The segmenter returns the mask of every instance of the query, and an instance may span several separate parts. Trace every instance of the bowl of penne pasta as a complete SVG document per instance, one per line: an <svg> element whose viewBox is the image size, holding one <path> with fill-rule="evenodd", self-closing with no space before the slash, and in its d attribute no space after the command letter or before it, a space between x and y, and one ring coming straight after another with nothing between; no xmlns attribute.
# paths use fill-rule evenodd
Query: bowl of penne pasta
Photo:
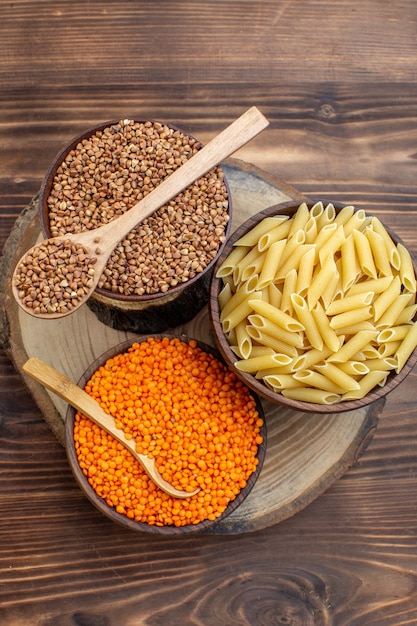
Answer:
<svg viewBox="0 0 417 626"><path fill-rule="evenodd" d="M211 282L209 306L211 326L217 347L230 367L245 384L266 399L304 412L331 413L349 411L369 404L385 396L403 381L417 361L417 340L416 265L404 243L375 216L353 206L330 202L302 203L287 202L267 208L240 225L230 238L215 266Z"/></svg>

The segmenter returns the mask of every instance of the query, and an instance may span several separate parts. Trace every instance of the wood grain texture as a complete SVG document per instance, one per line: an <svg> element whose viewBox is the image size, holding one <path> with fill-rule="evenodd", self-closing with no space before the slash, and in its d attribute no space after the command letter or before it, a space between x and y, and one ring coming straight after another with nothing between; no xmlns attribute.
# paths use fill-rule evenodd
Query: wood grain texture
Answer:
<svg viewBox="0 0 417 626"><path fill-rule="evenodd" d="M4 244L17 217L36 194L52 158L65 143L88 126L117 117L151 117L176 123L205 141L253 103L272 121L267 136L259 137L236 156L285 181L310 197L352 202L377 214L417 253L416 149L417 141L417 47L417 6L414 0L296 0L121 1L18 0L0 3L0 247ZM188 537L184 541L135 536L114 526L86 502L70 474L64 451L3 351L0 355L0 622L8 626L175 626L269 626L273 624L351 626L409 626L416 623L417 605L417 503L417 420L415 371L388 399L373 440L354 467L307 508L282 523L245 535Z"/></svg>

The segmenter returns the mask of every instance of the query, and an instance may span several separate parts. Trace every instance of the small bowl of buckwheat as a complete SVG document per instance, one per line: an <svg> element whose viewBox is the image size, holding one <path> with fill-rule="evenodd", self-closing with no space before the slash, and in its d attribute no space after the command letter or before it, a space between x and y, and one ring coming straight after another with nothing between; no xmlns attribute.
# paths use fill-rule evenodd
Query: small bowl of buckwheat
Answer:
<svg viewBox="0 0 417 626"><path fill-rule="evenodd" d="M198 180L138 225L116 247L88 304L100 321L116 329L141 333L158 332L191 320L207 302L212 269L228 238L231 226L231 200L229 188L220 164ZM199 150L203 145L190 134L164 122L125 119L104 123L89 129L71 141L55 158L48 171L40 191L39 206L42 231L46 238L93 229L112 221L127 211Z"/></svg>

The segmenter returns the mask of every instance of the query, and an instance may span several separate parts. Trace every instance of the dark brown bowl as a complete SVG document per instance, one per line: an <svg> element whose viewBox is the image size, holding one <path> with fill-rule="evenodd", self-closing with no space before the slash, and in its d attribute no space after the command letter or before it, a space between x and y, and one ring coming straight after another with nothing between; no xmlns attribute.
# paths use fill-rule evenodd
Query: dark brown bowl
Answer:
<svg viewBox="0 0 417 626"><path fill-rule="evenodd" d="M238 358L231 348L224 334L220 318L220 310L218 297L222 287L222 280L216 277L216 273L233 248L233 244L246 233L256 226L263 218L278 215L287 215L291 217L297 210L300 204L292 201L272 206L256 214L240 225L230 238L218 259L211 278L209 306L210 322L215 342L226 363L245 384L259 395L275 404L284 405L298 411L313 413L338 413L350 411L370 404L384 397L397 387L410 373L417 361L417 349L415 349L400 372L391 371L384 386L373 388L363 399L348 400L326 405L300 401L288 398L270 389L261 381L251 374L245 373L237 369L234 365ZM332 203L337 213L346 205L324 199L323 204ZM385 227L395 244L404 242L389 229ZM417 275L416 263L413 259L414 270ZM310 208L315 203L307 203Z"/></svg>
<svg viewBox="0 0 417 626"><path fill-rule="evenodd" d="M68 406L65 425L67 457L74 476L81 489L96 508L114 522L131 530L163 535L179 536L206 531L217 525L239 507L248 496L255 484L260 474L266 453L266 439L267 435L263 409L259 399L252 391L251 393L256 403L257 411L264 421L261 431L263 442L259 445L257 454L258 464L255 472L249 477L247 484L229 504L223 513L214 520L205 520L197 524L192 524L179 527L173 526L158 526L132 520L119 513L102 499L88 482L79 465L74 444L74 427L76 411L73 407ZM78 382L78 386L83 388L94 372L110 358L126 351L133 343L147 340L149 336L128 340L115 346L98 357L89 367ZM217 350L208 345L198 341L198 346L206 352L211 354L222 362L224 362ZM173 337L166 334L151 335L156 338ZM181 341L190 341L188 337L180 336Z"/></svg>
<svg viewBox="0 0 417 626"><path fill-rule="evenodd" d="M228 222L225 227L224 240L220 243L215 255L202 271L188 280L171 287L167 291L141 295L120 293L100 287L96 288L88 304L101 321L114 328L145 334L164 331L166 328L176 326L191 320L208 301L209 283L213 266L225 245L231 229L232 206L230 188L224 175L224 183L228 200ZM48 201L58 169L67 156L80 142L111 126L119 124L119 121L109 121L90 128L76 137L57 154L49 168L41 187L39 197L39 210L41 226L45 239L52 236L49 217ZM172 125L153 120L149 123L159 123L181 133L195 141L192 135ZM75 182L82 188L83 182L75 178ZM144 120L133 120L141 124Z"/></svg>

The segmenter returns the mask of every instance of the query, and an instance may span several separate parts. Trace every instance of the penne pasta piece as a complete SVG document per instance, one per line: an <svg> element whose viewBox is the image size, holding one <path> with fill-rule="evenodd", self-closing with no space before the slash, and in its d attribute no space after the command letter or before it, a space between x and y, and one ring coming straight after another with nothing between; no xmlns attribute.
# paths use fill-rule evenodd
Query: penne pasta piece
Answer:
<svg viewBox="0 0 417 626"><path fill-rule="evenodd" d="M324 211L324 207L323 202L319 201L312 206L310 210L310 217L314 219L317 224L317 220L320 218Z"/></svg>
<svg viewBox="0 0 417 626"><path fill-rule="evenodd" d="M254 327L277 339L295 347L301 349L304 347L304 340L303 335L299 332L288 331L268 319L267 318L257 314L252 314L248 316L248 322ZM254 335L252 333L250 325L248 328L248 333L255 339Z"/></svg>
<svg viewBox="0 0 417 626"><path fill-rule="evenodd" d="M382 223L378 218L374 216L371 222L371 228L376 232L383 238L387 252L388 258L390 263L393 268L399 271L401 263L399 253L391 237L386 229Z"/></svg>
<svg viewBox="0 0 417 626"><path fill-rule="evenodd" d="M378 320L374 325L379 329L386 327L391 327L397 325L397 321L403 311L409 303L409 298L410 294L401 294L394 301L386 310L382 316Z"/></svg>
<svg viewBox="0 0 417 626"><path fill-rule="evenodd" d="M251 356L255 357L256 356L272 355L275 351L272 348L265 345L252 345Z"/></svg>
<svg viewBox="0 0 417 626"><path fill-rule="evenodd" d="M336 224L341 225L343 226L353 215L355 210L353 205L349 205L344 207L339 211L334 220Z"/></svg>
<svg viewBox="0 0 417 626"><path fill-rule="evenodd" d="M277 392L279 392L284 389L288 389L296 387L300 387L300 382L294 379L294 377L290 374L276 373L278 374L269 374L263 377L263 380L268 387Z"/></svg>
<svg viewBox="0 0 417 626"><path fill-rule="evenodd" d="M360 389L346 392L342 397L342 401L348 400L361 399L371 391L375 386L380 385L382 386L386 380L387 376L387 372L382 370L371 370L370 372L360 379L359 383L360 385Z"/></svg>
<svg viewBox="0 0 417 626"><path fill-rule="evenodd" d="M350 234L352 234L354 230L362 230L367 218L365 211L361 209L354 212L350 219L345 222L343 226L346 238L348 238Z"/></svg>
<svg viewBox="0 0 417 626"><path fill-rule="evenodd" d="M285 313L279 309L275 309L271 304L260 300L255 300L251 305L256 313L265 317L275 324L288 331L293 332L299 332L304 330L304 325L291 316Z"/></svg>
<svg viewBox="0 0 417 626"><path fill-rule="evenodd" d="M266 355L235 361L234 366L240 371L250 373L254 373L259 370L281 365L289 365L293 360L287 355L275 353L271 355Z"/></svg>
<svg viewBox="0 0 417 626"><path fill-rule="evenodd" d="M296 288L297 278L297 271L294 269L287 273L283 285L282 296L280 309L285 313L292 315L293 311L293 307L291 299L291 295L295 292Z"/></svg>
<svg viewBox="0 0 417 626"><path fill-rule="evenodd" d="M313 279L312 283L308 292L307 297L308 306L310 310L315 306L330 280L336 275L338 276L337 270L333 255L329 255L323 265Z"/></svg>
<svg viewBox="0 0 417 626"><path fill-rule="evenodd" d="M280 240L273 243L266 251L263 264L260 270L257 288L260 290L269 285L274 281L277 270L280 264L281 258L286 244L286 240Z"/></svg>
<svg viewBox="0 0 417 626"><path fill-rule="evenodd" d="M338 268L338 261L336 264L336 272L329 279L320 297L321 300L325 309L329 306L332 301L339 298L343 293L343 288L341 279L341 275Z"/></svg>
<svg viewBox="0 0 417 626"><path fill-rule="evenodd" d="M326 315L335 315L360 308L369 306L372 302L374 295L372 291L360 293L352 296L342 298L334 301L330 303L326 310Z"/></svg>
<svg viewBox="0 0 417 626"><path fill-rule="evenodd" d="M361 293L369 291L373 292L375 294L381 293L386 290L389 286L393 278L392 274L391 276L388 276L375 279L371 279L356 283L346 292L346 298Z"/></svg>
<svg viewBox="0 0 417 626"><path fill-rule="evenodd" d="M315 248L313 247L305 251L300 260L298 270L297 276L297 280L295 292L304 297L311 283L313 272L315 256Z"/></svg>
<svg viewBox="0 0 417 626"><path fill-rule="evenodd" d="M317 221L312 217L310 217L304 229L305 233L305 243L309 244L313 244L315 242L317 235L318 231L317 226Z"/></svg>
<svg viewBox="0 0 417 626"><path fill-rule="evenodd" d="M399 276L395 276L386 291L380 294L375 300L373 304L373 318L376 323L384 313L394 301L401 293L401 285Z"/></svg>
<svg viewBox="0 0 417 626"><path fill-rule="evenodd" d="M273 283L268 286L268 297L267 301L273 306L276 308L280 308L280 306L282 298L282 293L278 286Z"/></svg>
<svg viewBox="0 0 417 626"><path fill-rule="evenodd" d="M282 353L295 358L299 355L297 349L294 345L289 344L275 336L270 335L262 330L253 326L248 325L247 329L248 335L254 340L258 342L262 346L252 346L252 352L255 357L255 347L266 347L276 352Z"/></svg>
<svg viewBox="0 0 417 626"><path fill-rule="evenodd" d="M397 320L397 325L405 323L412 321L417 312L417 305L413 304L406 307L402 312Z"/></svg>
<svg viewBox="0 0 417 626"><path fill-rule="evenodd" d="M403 325L394 326L380 331L376 338L376 342L379 344L388 342L393 341L402 340L410 330L410 324L401 324Z"/></svg>
<svg viewBox="0 0 417 626"><path fill-rule="evenodd" d="M401 371L414 350L417 346L417 321L410 326L410 329L405 338L402 340L400 345L394 355L394 359L396 360L396 365L395 370L397 374Z"/></svg>
<svg viewBox="0 0 417 626"><path fill-rule="evenodd" d="M241 356L241 358L246 359L251 356L252 348L252 339L248 334L246 329L247 325L246 320L244 320L238 324L235 329L236 333L237 344L239 348L239 352Z"/></svg>
<svg viewBox="0 0 417 626"><path fill-rule="evenodd" d="M288 238L292 236L300 230L304 230L305 226L309 219L310 215L308 207L306 203L301 203L293 216L290 230L288 234Z"/></svg>
<svg viewBox="0 0 417 626"><path fill-rule="evenodd" d="M407 291L415 293L416 291L416 281L413 263L410 254L406 248L400 243L397 243L397 249L399 254L400 260L400 267L399 269L401 281L404 287Z"/></svg>
<svg viewBox="0 0 417 626"><path fill-rule="evenodd" d="M275 281L279 281L284 279L290 271L294 269L298 270L299 266L304 255L309 251L313 250L315 255L315 246L312 244L298 244L295 248L290 254L284 261L280 263L275 274Z"/></svg>
<svg viewBox="0 0 417 626"><path fill-rule="evenodd" d="M376 331L375 327L373 323L367 320L360 322L336 329L334 330L338 336L350 336L356 334L361 331L365 330L372 331Z"/></svg>
<svg viewBox="0 0 417 626"><path fill-rule="evenodd" d="M337 352L328 357L329 362L344 362L349 360L360 351L371 341L378 335L377 331L360 331L346 342L343 345Z"/></svg>
<svg viewBox="0 0 417 626"><path fill-rule="evenodd" d="M255 293L248 294L244 300L235 308L230 311L227 315L225 315L221 321L222 323L223 331L226 333L230 332L233 329L242 321L249 316L252 311L253 311L252 304L258 300L255 299L263 296L258 292L253 292Z"/></svg>
<svg viewBox="0 0 417 626"><path fill-rule="evenodd" d="M354 229L352 233L355 247L356 254L359 261L359 264L364 274L373 278L377 278L377 274L374 260L372 252L371 247L367 238L363 233L358 230Z"/></svg>
<svg viewBox="0 0 417 626"><path fill-rule="evenodd" d="M372 307L370 306L364 307L348 311L333 316L330 321L330 326L335 330L339 329L368 320L372 318Z"/></svg>
<svg viewBox="0 0 417 626"><path fill-rule="evenodd" d="M347 374L351 376L362 376L368 373L369 369L366 365L364 361L351 360L344 363L338 363L338 368Z"/></svg>
<svg viewBox="0 0 417 626"><path fill-rule="evenodd" d="M381 358L371 359L365 361L364 364L369 371L379 370L380 371L390 371L395 369L396 365L396 359L389 357L385 357Z"/></svg>
<svg viewBox="0 0 417 626"><path fill-rule="evenodd" d="M239 247L250 247L257 246L259 241L263 234L267 233L289 219L289 217L285 215L278 215L276 216L266 217L262 220L244 235L236 241L233 245Z"/></svg>
<svg viewBox="0 0 417 626"><path fill-rule="evenodd" d="M337 335L335 331L331 328L328 317L320 303L317 303L311 312L316 325L325 345L329 348L334 352L338 350L340 346L340 339Z"/></svg>
<svg viewBox="0 0 417 626"><path fill-rule="evenodd" d="M324 209L322 214L318 219L318 226L321 230L326 224L333 223L336 215L336 211L333 204L332 203L328 203Z"/></svg>
<svg viewBox="0 0 417 626"><path fill-rule="evenodd" d="M306 369L308 370L300 370L294 373L294 379L298 381L303 384L320 389L332 393L338 394L344 393L345 389L341 388L328 378L324 375L318 372L312 370Z"/></svg>
<svg viewBox="0 0 417 626"><path fill-rule="evenodd" d="M334 222L330 224L325 224L321 230L318 233L314 243L316 247L316 255L315 259L316 263L320 259L322 266L326 257L320 258L320 251L328 242L328 241L334 237L338 227ZM332 251L330 254L332 255Z"/></svg>
<svg viewBox="0 0 417 626"><path fill-rule="evenodd" d="M255 379L260 380L264 379L267 376L273 376L279 374L279 375L283 374L292 376L293 372L291 362L287 365L281 365L270 368L259 370L254 374Z"/></svg>
<svg viewBox="0 0 417 626"><path fill-rule="evenodd" d="M386 277L392 276L392 268L387 253L383 238L371 228L366 228L365 235L369 243L376 268L379 270L379 274Z"/></svg>
<svg viewBox="0 0 417 626"><path fill-rule="evenodd" d="M337 402L341 399L340 395L309 387L298 387L291 389L283 389L281 393L284 396L290 399L317 404L329 405Z"/></svg>
<svg viewBox="0 0 417 626"><path fill-rule="evenodd" d="M277 270L277 276L281 266L290 258L291 258L296 251L300 245L304 244L305 240L305 234L303 230L298 230L292 237L287 239L287 242L280 261L280 265Z"/></svg>
<svg viewBox="0 0 417 626"><path fill-rule="evenodd" d="M360 275L360 265L356 253L353 235L349 235L346 239L341 248L342 283L345 294L356 282Z"/></svg>
<svg viewBox="0 0 417 626"><path fill-rule="evenodd" d="M329 254L334 254L339 250L346 239L344 233L343 226L338 226L334 231L331 237L320 247L318 247L318 255L321 265Z"/></svg>
<svg viewBox="0 0 417 626"><path fill-rule="evenodd" d="M397 350L400 346L401 344L401 340L396 340L389 342L385 342L379 346L378 350L379 358L386 358L391 356L394 355Z"/></svg>
<svg viewBox="0 0 417 626"><path fill-rule="evenodd" d="M318 363L315 367L316 370L335 384L340 389L339 393L360 388L359 383L352 376L341 369L340 366L334 364L327 361L323 363Z"/></svg>
<svg viewBox="0 0 417 626"><path fill-rule="evenodd" d="M265 233L260 237L257 245L259 252L264 252L275 242L282 239L286 239L290 230L291 226L291 219L290 219L280 224L271 230Z"/></svg>
<svg viewBox="0 0 417 626"><path fill-rule="evenodd" d="M313 348L320 350L323 348L323 340L312 314L307 305L307 303L303 297L298 294L292 294L291 298L294 308L295 313L301 323L304 327L304 331L307 338Z"/></svg>
<svg viewBox="0 0 417 626"><path fill-rule="evenodd" d="M223 321L224 317L230 313L234 309L238 306L252 293L256 293L260 295L260 292L255 291L250 284L250 281L240 284L238 289L226 303L221 308L220 321Z"/></svg>
<svg viewBox="0 0 417 626"><path fill-rule="evenodd" d="M328 358L333 352L325 345L322 350L312 349L302 354L294 360L293 365L293 370L296 371L303 369L309 369L314 365Z"/></svg>
<svg viewBox="0 0 417 626"><path fill-rule="evenodd" d="M237 265L233 273L233 277L236 283L244 282L254 276L258 276L263 266L265 257L265 253L259 253L255 247L250 253L248 253L247 257L251 256L250 261L246 262L246 257Z"/></svg>
<svg viewBox="0 0 417 626"><path fill-rule="evenodd" d="M363 348L362 347L361 353L365 358L365 360L370 359L378 358L380 357L380 353L378 352L378 348L370 343Z"/></svg>
<svg viewBox="0 0 417 626"><path fill-rule="evenodd" d="M224 307L225 307L226 303L232 298L233 294L230 283L225 283L220 292L218 296L219 307L221 311Z"/></svg>
<svg viewBox="0 0 417 626"><path fill-rule="evenodd" d="M222 263L216 273L216 278L224 278L224 277L232 274L236 266L243 258L250 249L246 247L242 247L240 248L234 248Z"/></svg>

